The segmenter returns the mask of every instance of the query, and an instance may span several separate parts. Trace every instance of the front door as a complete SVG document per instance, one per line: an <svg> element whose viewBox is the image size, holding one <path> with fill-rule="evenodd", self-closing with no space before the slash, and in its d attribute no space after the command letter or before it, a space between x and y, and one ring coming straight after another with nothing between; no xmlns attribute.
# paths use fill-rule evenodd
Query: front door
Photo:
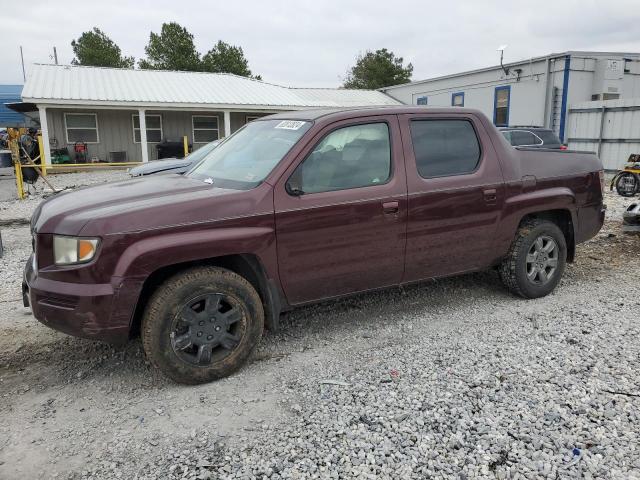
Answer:
<svg viewBox="0 0 640 480"><path fill-rule="evenodd" d="M285 295L292 305L400 283L403 275L407 210L407 187L398 121L394 114L340 121L323 128L275 186L274 195L279 272Z"/></svg>
<svg viewBox="0 0 640 480"><path fill-rule="evenodd" d="M487 267L496 260L494 237L504 202L504 186L499 162L483 123L478 116L469 113L403 115L400 119L403 136L406 140L405 151L409 192L406 267L404 281L409 282L427 278L455 274Z"/></svg>

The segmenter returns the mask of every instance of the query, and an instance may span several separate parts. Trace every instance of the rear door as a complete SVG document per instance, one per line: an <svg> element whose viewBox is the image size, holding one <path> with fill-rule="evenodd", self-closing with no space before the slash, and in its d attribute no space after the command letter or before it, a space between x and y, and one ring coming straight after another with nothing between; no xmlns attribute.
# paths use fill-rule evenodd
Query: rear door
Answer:
<svg viewBox="0 0 640 480"><path fill-rule="evenodd" d="M504 198L503 179L498 160L488 134L479 118L470 113L452 114L404 114L400 119L404 141L409 193L406 268L404 280L408 282L432 277L455 274L488 266L497 258L493 240L503 206Z"/></svg>
<svg viewBox="0 0 640 480"><path fill-rule="evenodd" d="M407 207L407 185L398 120L394 114L339 121L328 126L319 132L274 187L277 247L280 278L288 300L292 305L401 283L404 264Z"/></svg>

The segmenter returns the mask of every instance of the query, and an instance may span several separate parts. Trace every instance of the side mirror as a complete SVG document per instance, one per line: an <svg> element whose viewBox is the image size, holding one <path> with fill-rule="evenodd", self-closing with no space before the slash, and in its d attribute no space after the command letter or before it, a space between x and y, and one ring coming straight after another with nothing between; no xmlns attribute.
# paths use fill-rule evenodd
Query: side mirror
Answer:
<svg viewBox="0 0 640 480"><path fill-rule="evenodd" d="M300 196L304 195L304 191L297 185L296 185L292 182L290 181L286 183L286 190L289 195L296 196Z"/></svg>
<svg viewBox="0 0 640 480"><path fill-rule="evenodd" d="M301 172L299 168L298 168L289 179L286 184L286 190L288 194L296 197L304 195L304 192L301 186Z"/></svg>

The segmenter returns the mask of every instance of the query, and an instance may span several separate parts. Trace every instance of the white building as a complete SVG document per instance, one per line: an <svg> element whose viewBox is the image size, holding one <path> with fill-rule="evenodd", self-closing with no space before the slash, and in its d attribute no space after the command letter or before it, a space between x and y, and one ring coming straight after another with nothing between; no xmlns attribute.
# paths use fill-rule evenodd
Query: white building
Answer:
<svg viewBox="0 0 640 480"><path fill-rule="evenodd" d="M479 109L495 122L496 126L539 126L552 128L565 143L570 141L568 129L568 115L571 105L592 101L623 100L640 97L640 53L589 52L569 51L530 59L491 67L413 82L407 84L383 88L381 91L406 104L420 104L432 106L463 106Z"/></svg>
<svg viewBox="0 0 640 480"><path fill-rule="evenodd" d="M22 103L10 106L17 111L37 113L43 136L46 162L51 163L53 150L65 149L70 152L78 142L87 148L88 157L101 161L148 161L156 158L156 145L164 141L181 141L185 136L194 149L214 140L227 136L255 118L274 113L313 108L327 108L396 105L400 102L378 91L323 88L290 88L229 74L124 69L55 65L32 65L22 92Z"/></svg>

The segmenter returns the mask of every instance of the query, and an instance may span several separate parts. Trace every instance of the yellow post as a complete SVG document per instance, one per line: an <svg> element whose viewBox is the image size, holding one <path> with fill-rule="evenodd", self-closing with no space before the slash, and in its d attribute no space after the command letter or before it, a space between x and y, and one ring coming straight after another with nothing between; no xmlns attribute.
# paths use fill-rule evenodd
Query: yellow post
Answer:
<svg viewBox="0 0 640 480"><path fill-rule="evenodd" d="M15 133L10 137L9 146L11 152L15 170L16 183L18 198L20 199L24 199L25 195L20 158L18 142L18 136L19 132L13 131L9 133Z"/></svg>
<svg viewBox="0 0 640 480"><path fill-rule="evenodd" d="M38 135L37 140L38 138L39 156L41 160L41 168L42 176L46 176L47 172L46 168L47 168L45 156L44 151L43 140L41 135Z"/></svg>
<svg viewBox="0 0 640 480"><path fill-rule="evenodd" d="M19 162L15 163L14 162L16 180L16 184L18 197L20 199L24 199L25 197L24 185L23 181L21 164Z"/></svg>
<svg viewBox="0 0 640 480"><path fill-rule="evenodd" d="M184 151L184 155L185 157L189 154L188 145L188 137L185 135L183 138Z"/></svg>

